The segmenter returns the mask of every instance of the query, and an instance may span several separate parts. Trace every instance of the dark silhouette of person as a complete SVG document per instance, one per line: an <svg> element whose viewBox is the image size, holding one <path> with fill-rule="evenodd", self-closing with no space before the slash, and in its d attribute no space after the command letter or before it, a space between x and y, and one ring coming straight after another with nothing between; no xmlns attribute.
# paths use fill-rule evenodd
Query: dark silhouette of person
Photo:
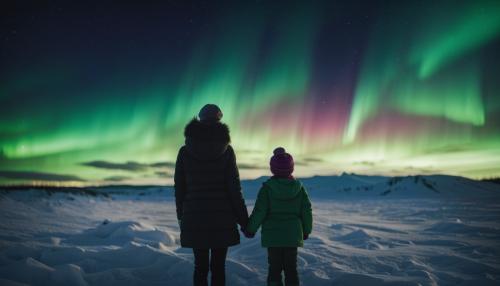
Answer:
<svg viewBox="0 0 500 286"><path fill-rule="evenodd" d="M181 247L193 248L194 258L194 264L193 285L208 285L208 273L211 272L211 286L225 285L225 263L228 247L241 243L237 224L244 230L248 222L248 214L244 199L242 195L238 170L234 151L230 144L229 126L220 122L223 115L218 106L213 104L207 104L200 111L198 117L191 120L185 127L185 145L180 148L177 159L174 175L176 207L181 233Z"/></svg>

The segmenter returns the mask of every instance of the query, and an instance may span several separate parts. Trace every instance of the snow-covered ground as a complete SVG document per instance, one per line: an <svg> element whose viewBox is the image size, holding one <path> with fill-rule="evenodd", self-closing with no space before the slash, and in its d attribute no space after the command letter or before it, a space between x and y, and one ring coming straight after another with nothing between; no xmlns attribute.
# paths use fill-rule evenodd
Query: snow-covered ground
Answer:
<svg viewBox="0 0 500 286"><path fill-rule="evenodd" d="M299 253L299 271L303 285L500 285L500 185L447 176L425 176L393 178L345 175L328 177L316 177L303 180L313 200L314 232ZM71 193L48 193L41 190L0 191L0 285L192 285L192 251L178 246L179 233L171 188L96 188L109 196L96 196ZM242 244L229 249L227 265L227 285L265 285L267 270L266 250L260 247L260 234L253 239L242 238ZM242 183L250 212L256 192L263 179Z"/></svg>

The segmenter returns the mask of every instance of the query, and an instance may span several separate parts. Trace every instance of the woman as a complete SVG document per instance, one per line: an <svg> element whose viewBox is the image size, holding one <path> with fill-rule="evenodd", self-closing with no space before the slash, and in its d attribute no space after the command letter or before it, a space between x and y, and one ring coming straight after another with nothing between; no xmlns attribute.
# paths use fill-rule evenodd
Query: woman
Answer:
<svg viewBox="0 0 500 286"><path fill-rule="evenodd" d="M221 122L222 114L221 110L215 104L207 104L199 112L199 120L195 118L188 123L184 131L185 139L185 145L180 148L177 159L174 178L177 213L181 231L181 247L193 248L194 258L194 272L193 279L194 285L208 285L207 278L209 270L211 271L211 286L225 285L225 263L228 247L239 244L240 240L237 223L244 229L248 221L247 209L242 195L237 165L234 151L230 145L229 127Z"/></svg>

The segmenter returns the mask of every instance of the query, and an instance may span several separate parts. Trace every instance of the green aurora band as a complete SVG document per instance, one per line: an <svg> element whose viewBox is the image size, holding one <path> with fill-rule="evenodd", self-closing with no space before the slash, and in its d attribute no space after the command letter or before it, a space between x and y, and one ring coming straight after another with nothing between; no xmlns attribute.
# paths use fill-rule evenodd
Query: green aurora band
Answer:
<svg viewBox="0 0 500 286"><path fill-rule="evenodd" d="M323 29L334 13L321 5L294 6L275 14L264 7L248 5L243 13L220 12L206 33L198 36L183 64L177 66L168 58L149 76L138 77L136 81L129 82L129 73L139 73L140 66L130 63L118 63L115 70L103 83L86 86L80 82L78 68L66 62L40 61L29 68L15 69L2 79L0 90L0 184L58 184L62 185L125 184L167 184L172 182L172 164L183 141L183 127L205 103L217 103L224 112L223 121L230 126L233 145L237 153L243 179L269 174L268 161L274 147L283 146L296 157L296 176L336 174L346 171L367 174L396 175L443 173L478 178L500 176L500 77L500 68L489 65L487 57L500 41L500 1L465 1L458 4L445 2L426 5L392 5L380 10L369 31L358 68L347 75L354 85L350 88L333 77L344 72L335 66L322 67L332 72L332 89L323 88L325 80L317 80L318 68L323 65L316 52L321 39L330 37L333 42L342 41L342 37ZM55 178L44 173L61 174L61 181Z"/></svg>

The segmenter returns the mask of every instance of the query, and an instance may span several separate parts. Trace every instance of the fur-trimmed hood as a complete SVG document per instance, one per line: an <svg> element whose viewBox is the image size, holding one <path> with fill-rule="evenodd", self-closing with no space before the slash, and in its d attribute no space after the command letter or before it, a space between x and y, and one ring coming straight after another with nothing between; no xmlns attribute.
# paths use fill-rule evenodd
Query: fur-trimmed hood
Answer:
<svg viewBox="0 0 500 286"><path fill-rule="evenodd" d="M184 132L186 149L197 158L205 160L216 159L226 151L230 141L230 132L228 127L226 124L218 122L212 123L205 123L201 122L195 118L190 121L186 126Z"/></svg>

